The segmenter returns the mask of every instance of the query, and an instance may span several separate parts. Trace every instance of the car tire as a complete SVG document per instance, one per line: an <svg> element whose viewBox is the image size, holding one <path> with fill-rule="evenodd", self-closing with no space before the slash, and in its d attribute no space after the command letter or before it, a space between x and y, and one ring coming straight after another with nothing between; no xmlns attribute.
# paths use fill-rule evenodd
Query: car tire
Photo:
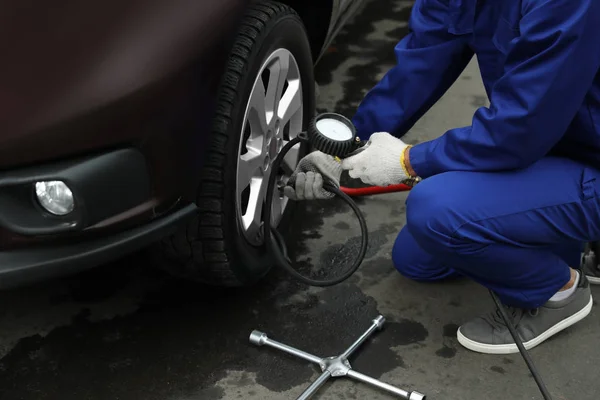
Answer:
<svg viewBox="0 0 600 400"><path fill-rule="evenodd" d="M250 174L256 165L256 160L246 161L245 156L263 151L272 157L263 159L263 167L269 163L285 142L307 127L315 108L315 88L312 53L307 32L300 17L292 8L274 1L261 1L251 5L242 21L223 76L213 125L211 141L197 196L199 215L184 230L162 242L162 252L168 261L165 265L168 272L183 278L220 286L241 286L253 284L262 278L273 266L262 241L261 230L253 237L256 224L246 226L248 210L251 194L246 196L242 190L244 171ZM294 104L301 109L288 120L278 118L280 113L273 113L274 118L267 122L268 129L258 129L257 115L262 114L254 109L257 103L255 93L262 80L266 99L268 98L272 75L285 70L285 57L289 57L283 95L279 105ZM294 206L293 202L282 199L283 212L274 214L279 217L274 223L283 228ZM289 176L298 161L306 152L305 146L297 145L282 180ZM259 168L257 174L263 173L264 188L266 189L266 176L264 168ZM248 182L256 183L258 178L251 177ZM246 216L242 217L246 205ZM278 145L272 145L274 139Z"/></svg>

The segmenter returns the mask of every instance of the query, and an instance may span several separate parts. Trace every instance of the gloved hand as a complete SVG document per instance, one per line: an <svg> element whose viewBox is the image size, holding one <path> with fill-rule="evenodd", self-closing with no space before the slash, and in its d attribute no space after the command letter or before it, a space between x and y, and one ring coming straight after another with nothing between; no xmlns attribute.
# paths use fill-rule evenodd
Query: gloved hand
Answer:
<svg viewBox="0 0 600 400"><path fill-rule="evenodd" d="M350 177L359 179L366 184L377 186L388 186L394 184L398 184L409 178L407 173L401 163L401 156L408 145L401 140L385 132L373 133L368 142L358 154L345 158L342 162L342 168L349 171Z"/></svg>
<svg viewBox="0 0 600 400"><path fill-rule="evenodd" d="M325 190L323 187L325 177L338 187L343 169L341 164L332 157L319 151L316 151L309 154L300 160L296 169L290 178L284 190L284 194L289 198L293 200L304 200L327 199L334 198L334 194Z"/></svg>

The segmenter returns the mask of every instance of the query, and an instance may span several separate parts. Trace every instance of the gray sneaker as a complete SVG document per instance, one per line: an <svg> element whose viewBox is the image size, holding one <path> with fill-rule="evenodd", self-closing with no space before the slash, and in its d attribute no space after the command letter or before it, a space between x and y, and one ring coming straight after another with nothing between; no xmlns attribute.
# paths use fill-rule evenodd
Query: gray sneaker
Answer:
<svg viewBox="0 0 600 400"><path fill-rule="evenodd" d="M526 349L530 349L540 344L552 336L586 317L592 309L592 297L589 282L585 275L580 270L580 277L578 286L574 293L567 299L556 302L548 302L538 309L532 310L526 310L507 306L507 313L511 319ZM461 326L457 333L459 343L472 351L489 354L506 354L517 353L518 349L499 311L499 309L486 315L477 318Z"/></svg>

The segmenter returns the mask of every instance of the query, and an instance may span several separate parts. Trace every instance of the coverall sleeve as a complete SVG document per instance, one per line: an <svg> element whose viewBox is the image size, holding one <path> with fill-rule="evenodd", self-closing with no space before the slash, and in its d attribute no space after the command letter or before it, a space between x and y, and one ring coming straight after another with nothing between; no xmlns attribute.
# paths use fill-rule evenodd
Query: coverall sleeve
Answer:
<svg viewBox="0 0 600 400"><path fill-rule="evenodd" d="M468 46L468 35L457 35L449 33L447 21L449 13L447 0L417 0L413 6L409 22L409 32L394 48L397 64L367 93L353 118L353 122L361 139L366 140L373 132L387 132L397 137L402 137L426 111L444 94L464 69L474 54Z"/></svg>
<svg viewBox="0 0 600 400"><path fill-rule="evenodd" d="M599 70L600 64L600 0L561 0L529 1L525 0L520 27L520 36L513 40L508 48L504 74L492 87L490 108L482 107L475 112L471 126L449 130L437 139L419 144L410 150L409 157L413 169L423 178L448 171L494 171L524 168L542 158L559 142L577 113Z"/></svg>

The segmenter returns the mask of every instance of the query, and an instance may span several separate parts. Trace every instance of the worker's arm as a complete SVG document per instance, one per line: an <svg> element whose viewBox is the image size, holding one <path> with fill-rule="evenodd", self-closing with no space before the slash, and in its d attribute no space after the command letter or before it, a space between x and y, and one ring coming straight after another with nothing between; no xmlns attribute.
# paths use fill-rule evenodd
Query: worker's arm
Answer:
<svg viewBox="0 0 600 400"><path fill-rule="evenodd" d="M530 1L524 0L523 15L520 24L520 35L510 46L504 75L497 82L492 89L490 108L478 108L473 118L471 126L450 130L437 139L417 145L409 150L408 158L412 167L419 176L426 177L448 171L493 171L514 169L527 167L547 154L559 142L578 111L600 67L600 2L596 0L558 0Z"/></svg>
<svg viewBox="0 0 600 400"><path fill-rule="evenodd" d="M449 13L447 0L417 0L413 7L409 23L409 33L394 47L397 63L364 98L353 119L359 137L365 141L374 132L389 132L398 137L403 136L425 112L443 95L464 69L474 54L468 46L469 35L457 35L449 33L448 19Z"/></svg>

